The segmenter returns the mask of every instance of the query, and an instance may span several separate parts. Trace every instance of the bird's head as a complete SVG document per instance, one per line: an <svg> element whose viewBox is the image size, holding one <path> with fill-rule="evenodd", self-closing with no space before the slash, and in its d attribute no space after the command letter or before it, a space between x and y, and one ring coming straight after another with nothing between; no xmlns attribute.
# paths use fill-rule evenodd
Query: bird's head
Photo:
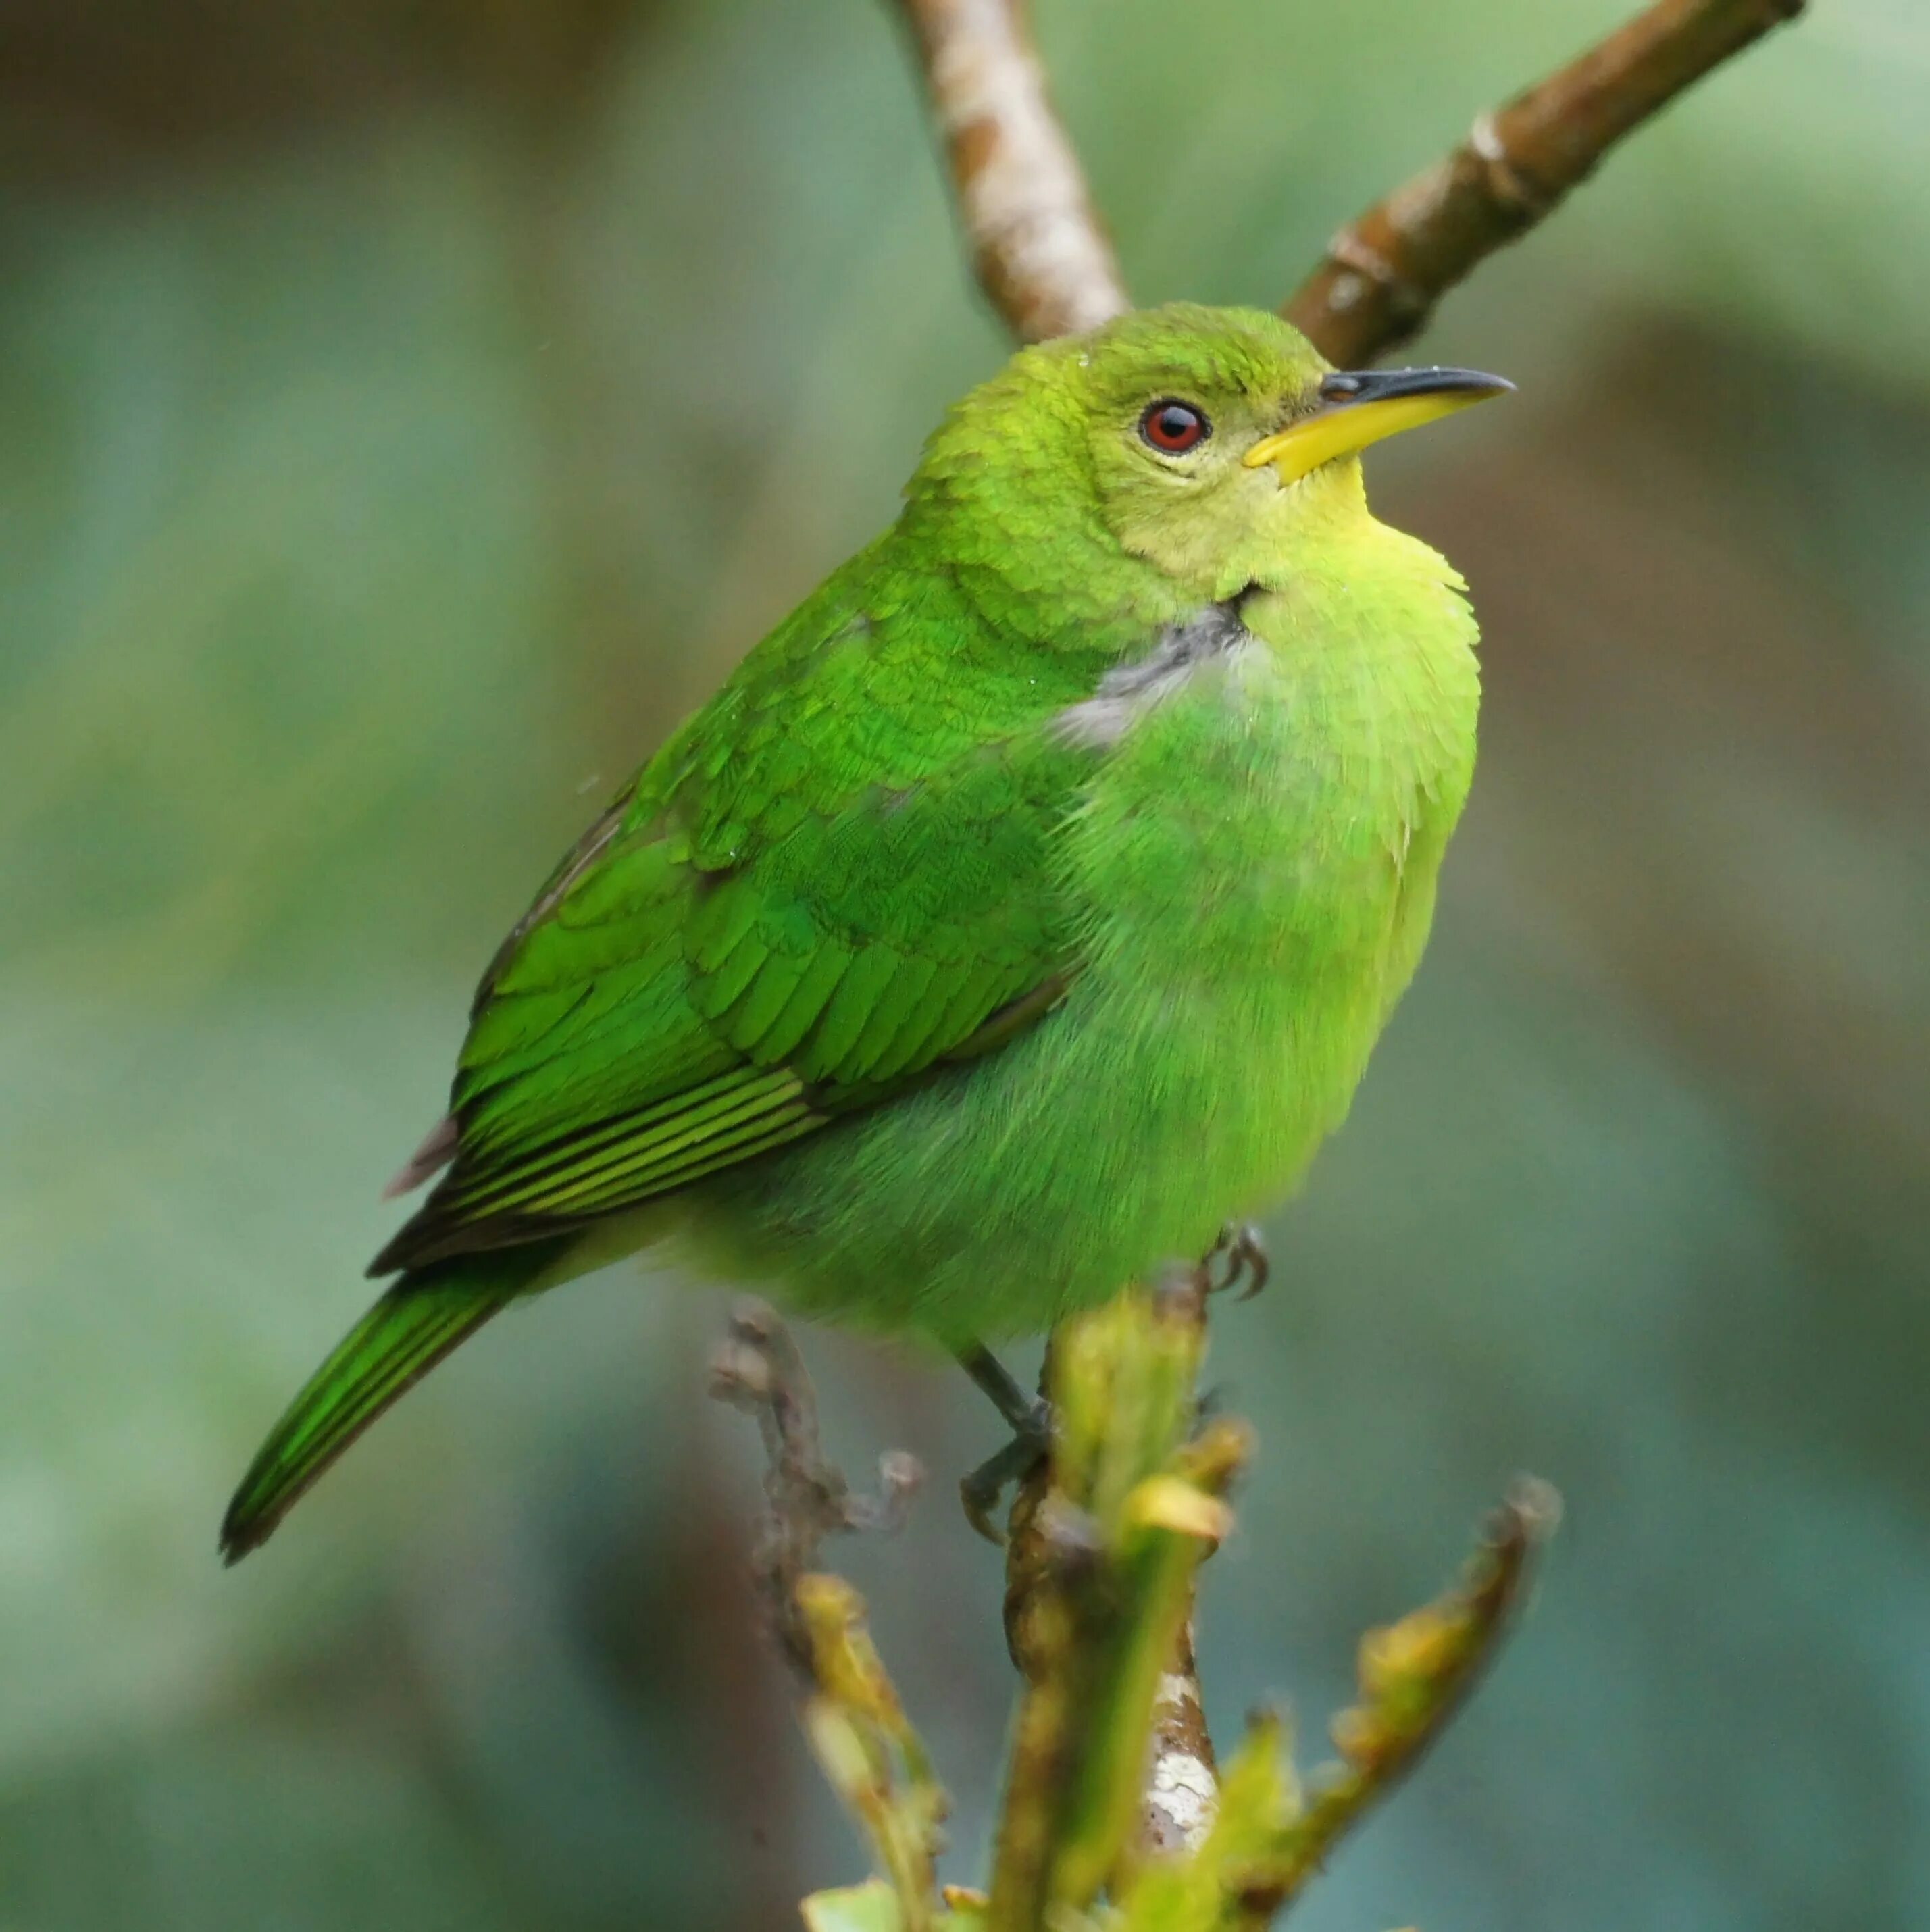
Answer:
<svg viewBox="0 0 1930 1932"><path fill-rule="evenodd" d="M995 531L1011 548L1013 564L1046 592L1059 563L1086 583L1109 577L1149 608L1166 596L1178 608L1226 598L1252 582L1279 580L1341 519L1367 515L1358 454L1369 444L1508 390L1502 379L1460 369L1418 368L1361 373L1336 372L1300 333L1276 316L1256 310L1175 304L1127 314L1088 334L1030 348L961 404L932 441L911 494L912 510L943 505L977 553Z"/></svg>

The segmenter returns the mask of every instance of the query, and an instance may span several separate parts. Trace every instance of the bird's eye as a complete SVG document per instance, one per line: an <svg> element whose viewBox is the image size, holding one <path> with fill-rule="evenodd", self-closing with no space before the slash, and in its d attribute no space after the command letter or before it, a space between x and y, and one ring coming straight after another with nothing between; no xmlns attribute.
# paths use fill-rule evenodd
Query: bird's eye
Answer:
<svg viewBox="0 0 1930 1932"><path fill-rule="evenodd" d="M1189 404L1168 398L1151 404L1141 415L1139 427L1141 436L1151 448L1164 453L1184 453L1197 446L1211 434L1211 427L1203 412Z"/></svg>

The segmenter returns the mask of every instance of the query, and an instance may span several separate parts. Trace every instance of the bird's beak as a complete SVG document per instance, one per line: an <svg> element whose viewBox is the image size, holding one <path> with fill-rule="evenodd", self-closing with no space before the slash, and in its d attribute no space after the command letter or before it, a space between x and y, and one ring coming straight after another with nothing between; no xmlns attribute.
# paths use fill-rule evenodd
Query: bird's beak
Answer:
<svg viewBox="0 0 1930 1932"><path fill-rule="evenodd" d="M1513 384L1496 376L1462 369L1430 368L1373 372L1337 372L1327 375L1319 385L1322 407L1256 443L1243 458L1247 467L1274 466L1282 485L1294 482L1322 464L1391 435L1419 426L1513 388Z"/></svg>

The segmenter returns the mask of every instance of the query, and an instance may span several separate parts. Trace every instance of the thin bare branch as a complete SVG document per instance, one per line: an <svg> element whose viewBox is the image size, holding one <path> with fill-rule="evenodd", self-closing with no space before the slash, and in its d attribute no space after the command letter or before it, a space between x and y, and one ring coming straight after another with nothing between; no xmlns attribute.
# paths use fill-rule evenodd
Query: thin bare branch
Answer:
<svg viewBox="0 0 1930 1932"><path fill-rule="evenodd" d="M815 1390L793 1338L773 1310L749 1299L733 1312L728 1339L717 1350L711 1365L710 1394L755 1416L765 1445L767 1511L752 1561L774 1640L806 1691L817 1688L818 1651L800 1593L826 1538L848 1530L895 1527L923 1474L916 1460L904 1451L888 1451L879 1459L880 1489L875 1497L858 1495L821 1448Z"/></svg>
<svg viewBox="0 0 1930 1932"><path fill-rule="evenodd" d="M1022 341L1036 341L1091 328L1130 306L1111 245L1092 203L1077 157L1053 107L1028 30L1023 0L896 0L916 39L934 117L945 141L957 205L979 280L993 308Z"/></svg>
<svg viewBox="0 0 1930 1932"><path fill-rule="evenodd" d="M1217 1760L1204 1713L1190 1600L1159 1680L1152 1712L1151 1750L1144 1776L1138 1836L1142 1852L1166 1856L1196 1850L1214 1821L1218 1798ZM1052 1508L1052 1469L1042 1462L1021 1486L1011 1510L1008 1532L1005 1616L1008 1649L1021 1672L1035 1688L1048 1682L1055 1667L1049 1604L1064 1554L1063 1523ZM1204 1352L1208 1297L1226 1282L1214 1279L1215 1256L1165 1285L1158 1299L1162 1313L1192 1332L1196 1350ZM1246 1263L1244 1247L1226 1264L1227 1280L1237 1280ZM1215 1460L1226 1452L1215 1447L1208 1485L1223 1485L1226 1474ZM1241 1229L1240 1239L1265 1260L1251 1230Z"/></svg>
<svg viewBox="0 0 1930 1932"><path fill-rule="evenodd" d="M1330 244L1325 259L1282 310L1339 367L1362 367L1424 328L1438 301L1488 255L1534 226L1590 173L1611 147L1717 66L1802 10L1806 0L1659 0L1577 59L1477 120L1466 141L1344 227Z"/></svg>

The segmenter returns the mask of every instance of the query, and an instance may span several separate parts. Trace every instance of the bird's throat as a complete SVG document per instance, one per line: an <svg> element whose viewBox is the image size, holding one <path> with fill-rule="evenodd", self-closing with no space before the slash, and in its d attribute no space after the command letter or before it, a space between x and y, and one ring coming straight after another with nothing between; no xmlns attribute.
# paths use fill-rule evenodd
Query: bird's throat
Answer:
<svg viewBox="0 0 1930 1932"><path fill-rule="evenodd" d="M1139 717L1184 687L1205 665L1226 661L1254 641L1240 616L1238 598L1208 605L1186 622L1164 627L1151 650L1105 673L1092 697L1062 710L1054 722L1055 729L1069 742L1101 750L1117 745Z"/></svg>

